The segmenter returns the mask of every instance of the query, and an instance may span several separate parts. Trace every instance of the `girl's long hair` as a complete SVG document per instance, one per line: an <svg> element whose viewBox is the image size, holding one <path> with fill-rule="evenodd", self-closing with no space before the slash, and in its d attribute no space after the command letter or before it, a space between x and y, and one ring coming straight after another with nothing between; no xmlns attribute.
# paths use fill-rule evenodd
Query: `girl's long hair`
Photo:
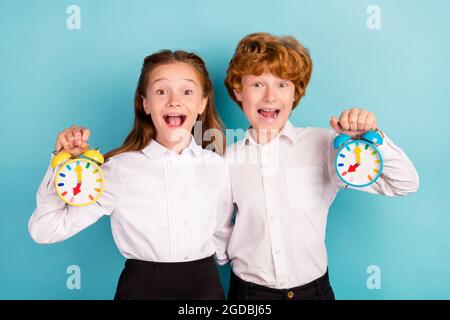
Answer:
<svg viewBox="0 0 450 320"><path fill-rule="evenodd" d="M176 51L164 50L148 56L144 60L134 97L134 109L135 115L133 128L126 138L121 146L108 152L104 155L105 161L109 158L118 154L131 151L139 151L146 147L156 136L156 129L150 115L145 113L143 105L142 97L145 97L149 76L152 71L156 66L179 62L188 64L195 70L200 79L203 88L203 96L208 98L206 107L203 113L199 116L197 120L201 126L201 130L202 138L195 135L196 142L204 148L210 149L221 155L224 154L226 143L223 132L224 128L222 122L215 109L214 102L214 95L212 83L203 60L195 54L180 50ZM204 136L205 132L211 128L211 141L205 141Z"/></svg>

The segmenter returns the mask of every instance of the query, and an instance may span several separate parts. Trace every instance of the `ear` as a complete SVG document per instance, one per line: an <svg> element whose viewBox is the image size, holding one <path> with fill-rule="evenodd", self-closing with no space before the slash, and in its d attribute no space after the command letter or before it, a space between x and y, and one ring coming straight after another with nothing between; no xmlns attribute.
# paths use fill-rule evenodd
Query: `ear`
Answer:
<svg viewBox="0 0 450 320"><path fill-rule="evenodd" d="M143 105L144 109L144 111L147 115L150 114L150 109L149 102L147 98L141 95Z"/></svg>
<svg viewBox="0 0 450 320"><path fill-rule="evenodd" d="M202 105L199 110L198 113L200 115L205 111L208 101L208 97L204 97L202 100Z"/></svg>
<svg viewBox="0 0 450 320"><path fill-rule="evenodd" d="M233 89L234 94L236 99L240 102L242 102L241 93L239 90L235 89Z"/></svg>

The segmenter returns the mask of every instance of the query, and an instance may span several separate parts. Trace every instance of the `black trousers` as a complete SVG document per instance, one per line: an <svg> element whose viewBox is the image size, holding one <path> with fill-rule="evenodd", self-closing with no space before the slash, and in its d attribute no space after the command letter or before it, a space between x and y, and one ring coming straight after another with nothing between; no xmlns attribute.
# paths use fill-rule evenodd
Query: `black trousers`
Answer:
<svg viewBox="0 0 450 320"><path fill-rule="evenodd" d="M183 300L195 300L199 299L212 300L224 300L224 295L214 257L212 256L204 259L187 262L166 263L164 262L152 262L130 259L125 262L125 267L121 274L119 279L114 300L128 300L132 299L145 300L168 300L172 299Z"/></svg>
<svg viewBox="0 0 450 320"><path fill-rule="evenodd" d="M323 276L307 284L297 287L286 289L276 289L263 286L242 280L231 271L229 294L228 292L228 300L236 301L239 300L335 300L335 296L329 281L328 270Z"/></svg>

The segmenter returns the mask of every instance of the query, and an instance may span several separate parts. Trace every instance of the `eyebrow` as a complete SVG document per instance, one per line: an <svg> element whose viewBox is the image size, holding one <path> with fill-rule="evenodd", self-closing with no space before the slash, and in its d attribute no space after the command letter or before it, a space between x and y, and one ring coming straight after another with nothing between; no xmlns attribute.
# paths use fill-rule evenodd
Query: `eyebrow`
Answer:
<svg viewBox="0 0 450 320"><path fill-rule="evenodd" d="M191 82L198 87L197 83L193 80L188 78L183 78L182 80L188 81ZM170 80L167 78L159 78L155 80L151 83L153 84L159 81L166 80Z"/></svg>

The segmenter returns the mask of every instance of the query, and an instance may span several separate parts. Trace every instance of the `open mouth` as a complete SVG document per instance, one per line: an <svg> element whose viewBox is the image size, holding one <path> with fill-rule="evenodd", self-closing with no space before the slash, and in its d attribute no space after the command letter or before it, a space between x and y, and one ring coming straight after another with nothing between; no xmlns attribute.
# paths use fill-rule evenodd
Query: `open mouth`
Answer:
<svg viewBox="0 0 450 320"><path fill-rule="evenodd" d="M166 123L169 127L174 128L182 126L185 121L187 117L186 115L177 113L173 113L164 115L163 114L163 118Z"/></svg>
<svg viewBox="0 0 450 320"><path fill-rule="evenodd" d="M269 120L276 120L280 112L280 109L272 108L261 108L263 109L258 109L258 113L260 114L262 118Z"/></svg>

